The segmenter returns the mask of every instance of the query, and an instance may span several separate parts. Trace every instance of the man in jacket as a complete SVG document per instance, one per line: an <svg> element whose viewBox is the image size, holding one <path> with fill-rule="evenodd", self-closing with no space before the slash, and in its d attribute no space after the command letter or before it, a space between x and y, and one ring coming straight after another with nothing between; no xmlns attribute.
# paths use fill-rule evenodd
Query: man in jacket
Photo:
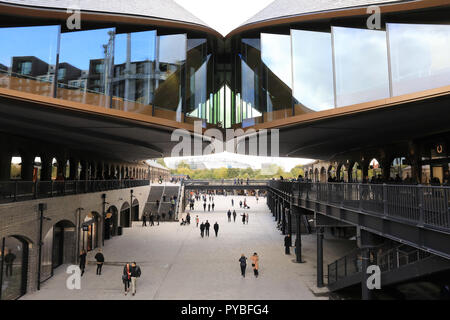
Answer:
<svg viewBox="0 0 450 320"><path fill-rule="evenodd" d="M202 222L200 226L201 235L202 239L204 236L204 232L205 226L203 222Z"/></svg>
<svg viewBox="0 0 450 320"><path fill-rule="evenodd" d="M247 263L246 262L247 259L243 253L238 261L240 262L241 273L242 277L246 278L245 277L245 272Z"/></svg>
<svg viewBox="0 0 450 320"><path fill-rule="evenodd" d="M209 224L208 219L205 224L205 235L209 237L209 233L210 223Z"/></svg>
<svg viewBox="0 0 450 320"><path fill-rule="evenodd" d="M131 264L130 271L131 283L131 287L132 295L134 296L136 292L136 285L137 277L138 279L141 275L141 271L140 267L136 265L136 261Z"/></svg>
<svg viewBox="0 0 450 320"><path fill-rule="evenodd" d="M292 245L292 240L290 236L290 234L287 234L284 239L285 253L287 255L291 254L290 253L290 248Z"/></svg>
<svg viewBox="0 0 450 320"><path fill-rule="evenodd" d="M229 209L227 213L228 218L228 222L231 222L231 212Z"/></svg>
<svg viewBox="0 0 450 320"><path fill-rule="evenodd" d="M219 226L217 222L215 222L214 227L214 229L216 237L218 236Z"/></svg>
<svg viewBox="0 0 450 320"><path fill-rule="evenodd" d="M96 253L95 258L97 262L97 268L96 273L97 275L101 275L102 267L104 263L105 259L104 260L104 255L102 254L102 250L103 249L99 248L97 254Z"/></svg>
<svg viewBox="0 0 450 320"><path fill-rule="evenodd" d="M233 210L233 217L234 223L236 221L236 217L237 215L235 210Z"/></svg>

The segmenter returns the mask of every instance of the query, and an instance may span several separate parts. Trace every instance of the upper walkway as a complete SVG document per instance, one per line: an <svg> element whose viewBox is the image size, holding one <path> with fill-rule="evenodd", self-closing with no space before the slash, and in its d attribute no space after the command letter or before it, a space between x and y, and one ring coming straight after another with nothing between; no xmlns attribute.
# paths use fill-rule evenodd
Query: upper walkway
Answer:
<svg viewBox="0 0 450 320"><path fill-rule="evenodd" d="M300 207L352 225L359 226L371 232L415 247L441 256L450 259L450 213L449 209L450 187L440 186L406 185L335 183L292 182L284 181L271 181L270 186L272 191L286 201Z"/></svg>

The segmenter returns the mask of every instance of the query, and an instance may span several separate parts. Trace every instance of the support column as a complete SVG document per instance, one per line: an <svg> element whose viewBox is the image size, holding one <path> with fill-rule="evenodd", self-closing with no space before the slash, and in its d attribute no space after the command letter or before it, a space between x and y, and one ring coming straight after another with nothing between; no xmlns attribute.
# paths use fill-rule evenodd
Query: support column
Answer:
<svg viewBox="0 0 450 320"><path fill-rule="evenodd" d="M301 263L305 262L302 260L302 252L301 245L302 247L301 240L301 209L297 210L296 209L295 215L296 213L296 238L295 245L296 261L297 263Z"/></svg>
<svg viewBox="0 0 450 320"><path fill-rule="evenodd" d="M69 161L69 180L78 180L78 167L79 163L78 159L72 158L70 158Z"/></svg>
<svg viewBox="0 0 450 320"><path fill-rule="evenodd" d="M320 226L317 230L317 287L320 288L324 286L323 275L323 240L324 228Z"/></svg>
<svg viewBox="0 0 450 320"><path fill-rule="evenodd" d="M52 175L52 163L53 157L47 154L40 156L41 160L41 171L40 180L43 181L51 181Z"/></svg>
<svg viewBox="0 0 450 320"><path fill-rule="evenodd" d="M11 176L11 168L12 152L9 151L3 152L0 155L0 181L9 181Z"/></svg>
<svg viewBox="0 0 450 320"><path fill-rule="evenodd" d="M368 289L367 283L368 275L366 271L369 265L369 260L370 256L368 248L364 248L361 253L362 261L362 281L361 285L362 295L362 300L371 300L372 298L371 290Z"/></svg>
<svg viewBox="0 0 450 320"><path fill-rule="evenodd" d="M30 153L28 152L21 152L21 179L24 181L31 181L33 180L34 160L35 157Z"/></svg>
<svg viewBox="0 0 450 320"><path fill-rule="evenodd" d="M87 161L85 160L80 160L81 168L80 176L80 180L85 181L83 180L88 180L88 165L89 165Z"/></svg>
<svg viewBox="0 0 450 320"><path fill-rule="evenodd" d="M57 177L61 175L65 178L66 169L67 165L67 158L62 156L57 158L56 157L57 163Z"/></svg>

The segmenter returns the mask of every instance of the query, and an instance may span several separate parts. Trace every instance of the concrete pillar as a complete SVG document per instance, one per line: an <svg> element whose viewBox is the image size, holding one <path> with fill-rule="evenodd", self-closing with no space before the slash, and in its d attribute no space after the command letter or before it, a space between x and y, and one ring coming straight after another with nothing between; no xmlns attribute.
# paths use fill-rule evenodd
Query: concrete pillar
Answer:
<svg viewBox="0 0 450 320"><path fill-rule="evenodd" d="M40 156L41 160L41 173L40 180L43 181L51 181L52 175L52 163L53 157L47 154Z"/></svg>
<svg viewBox="0 0 450 320"><path fill-rule="evenodd" d="M69 180L78 180L78 167L79 163L78 159L72 158L70 158L69 161Z"/></svg>
<svg viewBox="0 0 450 320"><path fill-rule="evenodd" d="M24 181L31 181L33 180L34 160L34 155L28 152L21 152L21 179Z"/></svg>
<svg viewBox="0 0 450 320"><path fill-rule="evenodd" d="M323 275L323 240L324 228L320 226L317 230L317 287L320 288L324 286Z"/></svg>
<svg viewBox="0 0 450 320"><path fill-rule="evenodd" d="M295 250L296 256L296 261L297 263L301 263L303 262L302 257L302 252L301 245L302 247L301 240L301 210L296 210L296 237L295 246L296 246Z"/></svg>
<svg viewBox="0 0 450 320"><path fill-rule="evenodd" d="M388 181L390 177L390 171L392 160L393 162L392 156L388 155L385 156L385 157L380 160L380 162L382 169L382 175L383 181Z"/></svg>
<svg viewBox="0 0 450 320"><path fill-rule="evenodd" d="M365 159L361 162L362 172L362 176L363 174L362 181L363 183L367 183L368 181L368 173L370 161L372 159Z"/></svg>
<svg viewBox="0 0 450 320"><path fill-rule="evenodd" d="M369 249L367 248L363 248L362 251L361 255L362 261L362 282L361 284L362 300L371 300L372 298L371 290L368 289L367 284L368 275L366 271L369 265L369 260L370 256Z"/></svg>
<svg viewBox="0 0 450 320"><path fill-rule="evenodd" d="M84 160L80 160L81 168L80 176L80 180L85 181L83 180L88 180L88 168L89 170L88 165L89 167L88 161Z"/></svg>
<svg viewBox="0 0 450 320"><path fill-rule="evenodd" d="M423 182L422 181L422 170L421 157L420 150L419 146L415 143L411 142L409 142L408 148L409 150L407 159L411 166L411 178L414 182L419 183Z"/></svg>
<svg viewBox="0 0 450 320"><path fill-rule="evenodd" d="M57 162L57 177L61 175L65 178L66 169L67 165L67 158L63 156L60 156L56 158Z"/></svg>
<svg viewBox="0 0 450 320"><path fill-rule="evenodd" d="M6 151L7 152L2 151L0 155L0 181L9 181L11 176L11 168L12 152Z"/></svg>
<svg viewBox="0 0 450 320"><path fill-rule="evenodd" d="M347 175L348 181L349 183L353 181L353 168L356 162L354 161L350 161L348 165L347 171Z"/></svg>

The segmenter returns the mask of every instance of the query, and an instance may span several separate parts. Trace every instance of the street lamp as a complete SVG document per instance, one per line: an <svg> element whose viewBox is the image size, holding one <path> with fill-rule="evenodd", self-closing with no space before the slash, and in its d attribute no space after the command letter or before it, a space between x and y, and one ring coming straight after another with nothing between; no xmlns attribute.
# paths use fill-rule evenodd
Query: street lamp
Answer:
<svg viewBox="0 0 450 320"><path fill-rule="evenodd" d="M44 212L47 208L47 204L45 203L39 203L38 205L38 209L40 213L40 220L39 239L39 254L38 273L38 277L37 290L40 290L41 271L42 255L42 246L43 244L42 239L43 225L43 221L44 219L48 221L52 220L48 217L44 217Z"/></svg>

